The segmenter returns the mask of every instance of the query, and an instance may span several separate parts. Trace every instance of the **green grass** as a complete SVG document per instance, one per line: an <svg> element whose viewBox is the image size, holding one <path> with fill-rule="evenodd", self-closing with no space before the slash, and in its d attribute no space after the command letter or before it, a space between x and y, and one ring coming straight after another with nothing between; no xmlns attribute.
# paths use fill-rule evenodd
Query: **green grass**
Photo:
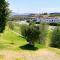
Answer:
<svg viewBox="0 0 60 60"><path fill-rule="evenodd" d="M20 33L21 33L21 27L20 29L21 25L20 24L14 23L14 31Z"/></svg>
<svg viewBox="0 0 60 60"><path fill-rule="evenodd" d="M17 35L9 29L7 27L5 31L2 35L1 33L0 40L0 49L4 48L5 49L11 49L16 50L14 49L18 49L22 50L18 47L26 44L27 44L26 40L23 38Z"/></svg>
<svg viewBox="0 0 60 60"><path fill-rule="evenodd" d="M47 47L41 44L35 44L35 48L36 46L39 50L41 48L45 48Z"/></svg>

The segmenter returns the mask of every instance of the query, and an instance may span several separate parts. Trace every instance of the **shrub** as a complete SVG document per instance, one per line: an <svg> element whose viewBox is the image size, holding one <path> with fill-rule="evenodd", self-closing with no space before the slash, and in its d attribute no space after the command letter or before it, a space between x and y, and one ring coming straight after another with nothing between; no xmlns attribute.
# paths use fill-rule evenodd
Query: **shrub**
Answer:
<svg viewBox="0 0 60 60"><path fill-rule="evenodd" d="M36 24L32 22L31 21L29 25L22 25L21 28L21 32L22 34L26 39L29 43L30 45L34 45L35 43L36 42L45 44L43 43L45 43L45 39L47 30L46 27L47 29L47 25L44 24L46 23L39 24L41 25L36 25Z"/></svg>
<svg viewBox="0 0 60 60"><path fill-rule="evenodd" d="M21 27L22 30L21 31L22 35L26 38L27 42L29 42L30 45L34 45L36 41L37 42L39 40L40 30L39 32L39 27L35 26L35 24L33 23L31 24L30 22L30 25L22 25L22 29Z"/></svg>
<svg viewBox="0 0 60 60"><path fill-rule="evenodd" d="M49 23L49 25L53 26L57 26L57 23Z"/></svg>
<svg viewBox="0 0 60 60"><path fill-rule="evenodd" d="M52 33L51 42L50 46L53 47L60 48L60 27L59 26L55 28Z"/></svg>
<svg viewBox="0 0 60 60"><path fill-rule="evenodd" d="M39 43L44 44L46 43L46 38L48 30L48 26L50 26L46 23L40 23L39 27L41 34L40 32L40 36Z"/></svg>
<svg viewBox="0 0 60 60"><path fill-rule="evenodd" d="M11 30L14 30L14 25L12 21L10 21L9 20L8 25Z"/></svg>

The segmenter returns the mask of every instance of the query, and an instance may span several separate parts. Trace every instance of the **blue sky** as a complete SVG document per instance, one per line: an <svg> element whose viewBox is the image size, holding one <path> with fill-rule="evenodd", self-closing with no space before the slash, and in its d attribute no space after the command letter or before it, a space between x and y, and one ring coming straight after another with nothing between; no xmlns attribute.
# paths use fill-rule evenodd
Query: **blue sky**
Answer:
<svg viewBox="0 0 60 60"><path fill-rule="evenodd" d="M36 13L49 12L60 12L60 0L9 0L8 2L11 4L9 6L12 11L18 13Z"/></svg>

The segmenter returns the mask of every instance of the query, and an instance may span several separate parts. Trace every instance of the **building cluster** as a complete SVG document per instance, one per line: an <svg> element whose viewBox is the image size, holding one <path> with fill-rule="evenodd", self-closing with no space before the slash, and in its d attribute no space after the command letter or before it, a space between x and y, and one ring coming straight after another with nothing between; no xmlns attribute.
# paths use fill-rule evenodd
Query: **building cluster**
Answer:
<svg viewBox="0 0 60 60"><path fill-rule="evenodd" d="M58 17L50 17L47 15L43 15L43 17L39 16L29 17L25 18L26 21L32 21L39 22L52 23L60 23L60 16Z"/></svg>

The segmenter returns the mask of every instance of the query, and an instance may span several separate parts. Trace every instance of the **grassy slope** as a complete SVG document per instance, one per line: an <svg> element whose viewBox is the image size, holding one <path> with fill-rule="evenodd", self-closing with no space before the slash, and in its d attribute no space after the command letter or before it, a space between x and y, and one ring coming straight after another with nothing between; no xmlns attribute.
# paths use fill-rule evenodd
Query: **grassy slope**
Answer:
<svg viewBox="0 0 60 60"><path fill-rule="evenodd" d="M11 29L6 28L5 32L2 34L1 33L0 40L0 49L3 50L1 49L6 50L4 49L10 50L22 52L23 52L25 51L18 47L25 45L26 44L27 44L26 40L21 37L20 37L10 30ZM60 55L60 49L52 48L47 48L47 49L56 53L59 55ZM38 48L42 48L43 46L38 44L36 45ZM0 55L0 59L4 57L4 55ZM17 59L19 58L15 59L18 60L22 59L21 60L23 59L21 58ZM28 51L31 52L29 50L26 50L26 52ZM31 51L32 55L34 52L32 53ZM37 51L38 51L38 50L37 49ZM25 60L25 57L24 58Z"/></svg>
<svg viewBox="0 0 60 60"><path fill-rule="evenodd" d="M26 44L27 44L26 40L23 38L17 35L9 29L7 27L5 31L2 35L1 33L0 40L0 49L7 49L15 51L24 51L20 48L18 48L25 45ZM60 49L51 48L47 48L50 50L55 52L60 55L60 52L59 54L60 50ZM41 48L45 46L39 45L41 44L36 44L36 47ZM48 34L48 36L49 36L49 35ZM47 43L48 43L48 42L47 41Z"/></svg>
<svg viewBox="0 0 60 60"><path fill-rule="evenodd" d="M1 33L0 40L0 49L6 49L13 50L22 51L24 50L18 47L20 47L26 45L28 42L23 38L14 33L13 31L8 28L7 27L5 31L2 35ZM38 44L34 45L39 48L43 48L45 46ZM29 50L28 49L28 51L29 51Z"/></svg>
<svg viewBox="0 0 60 60"><path fill-rule="evenodd" d="M0 49L5 49L3 48L7 49L11 49L16 50L14 49L19 49L19 46L21 46L25 44L27 44L26 40L13 33L12 31L7 28L3 34L1 34L0 39ZM21 49L20 48L20 50L21 50Z"/></svg>

